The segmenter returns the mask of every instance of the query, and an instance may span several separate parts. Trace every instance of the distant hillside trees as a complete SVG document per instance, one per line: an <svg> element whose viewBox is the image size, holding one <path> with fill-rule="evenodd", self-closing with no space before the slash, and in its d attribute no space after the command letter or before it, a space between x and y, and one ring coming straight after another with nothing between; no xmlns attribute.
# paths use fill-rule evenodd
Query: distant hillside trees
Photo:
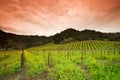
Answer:
<svg viewBox="0 0 120 80"><path fill-rule="evenodd" d="M81 31L76 30L71 28L67 29L61 32L49 37L41 36L30 36L20 35L16 35L11 33L7 33L1 30L0 31L0 48L2 48L6 50L8 49L6 48L10 48L19 49L28 48L30 47L42 45L50 42L54 42L56 44L64 43L68 43L76 41L91 40L103 40L116 41L120 41L120 33L104 33L92 30L88 30L88 29Z"/></svg>
<svg viewBox="0 0 120 80"><path fill-rule="evenodd" d="M1 30L0 31L0 47L6 50L8 48L20 49L27 48L40 45L45 44L49 42L50 42L50 38L43 36L32 36L18 35L13 34L4 32Z"/></svg>
<svg viewBox="0 0 120 80"><path fill-rule="evenodd" d="M58 33L52 36L52 38L53 42L58 44L59 43L60 43L66 39L72 38L79 41L88 40L105 40L116 41L120 41L120 33L106 33L98 32L94 30L90 30L86 29L87 30L79 31L71 28L69 29L68 29L64 31L63 31L60 33Z"/></svg>

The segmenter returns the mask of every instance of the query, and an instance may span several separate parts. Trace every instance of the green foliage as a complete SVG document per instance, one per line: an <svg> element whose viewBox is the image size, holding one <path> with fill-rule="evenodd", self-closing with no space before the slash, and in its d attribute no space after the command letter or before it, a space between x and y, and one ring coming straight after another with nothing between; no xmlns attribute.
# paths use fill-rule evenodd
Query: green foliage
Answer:
<svg viewBox="0 0 120 80"><path fill-rule="evenodd" d="M5 52L7 51L3 51L1 52L0 53L0 77L6 76L14 73L20 71L20 62L21 58L20 55L20 51L9 51ZM6 56L7 56L7 57L6 58Z"/></svg>
<svg viewBox="0 0 120 80"><path fill-rule="evenodd" d="M74 43L64 44L59 44L59 45L51 43L47 45L40 46L27 49L24 51L25 63L25 72L27 75L27 77L31 79L32 76L33 80L35 76L41 76L46 73L43 72L47 72L47 75L44 77L48 77L49 75L49 79L54 80L120 80L120 76L119 78L120 72L120 49L119 42L105 41L94 40L94 41L88 40L90 41L72 42ZM13 51L12 51L5 53L7 52L2 51L4 52L0 52L0 67L0 75L1 77L4 76L12 74L20 70L20 60L21 52ZM6 70L5 71L4 66L6 66ZM11 53L12 54L7 54L7 53ZM49 61L49 65L48 63Z"/></svg>
<svg viewBox="0 0 120 80"><path fill-rule="evenodd" d="M120 71L119 67L120 65L118 64L114 64L114 62L120 62L120 58L119 51L120 46L117 47L114 45L119 44L120 44L119 42L101 41L95 40L93 41L89 40L91 41L73 42L75 43L64 44L56 45L54 44L50 45L46 45L38 47L28 49L27 51L29 52L37 50L39 50L33 53L34 55L39 55L43 54L48 55L45 53L51 53L52 55L52 63L51 63L53 66L52 70L51 67L49 71L52 80L58 80L56 79L63 80L85 80L89 78L91 80L119 80L119 76L118 75L120 74L119 69ZM83 52L83 59L81 59L82 55ZM40 52L42 54L36 54ZM48 61L46 60L45 60L46 62ZM70 56L67 55L69 54Z"/></svg>
<svg viewBox="0 0 120 80"><path fill-rule="evenodd" d="M30 53L26 51L25 52L25 66L27 75L29 76L33 75L32 76L39 74L40 74L44 71L48 70L47 66L44 65L46 65L44 59L44 57L43 59L41 55L35 55Z"/></svg>

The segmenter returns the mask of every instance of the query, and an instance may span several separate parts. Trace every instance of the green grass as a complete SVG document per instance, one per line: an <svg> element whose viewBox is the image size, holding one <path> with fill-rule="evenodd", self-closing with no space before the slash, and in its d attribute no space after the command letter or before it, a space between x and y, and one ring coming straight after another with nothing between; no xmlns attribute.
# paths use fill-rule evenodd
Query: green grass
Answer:
<svg viewBox="0 0 120 80"><path fill-rule="evenodd" d="M49 79L56 80L120 80L120 76L119 78L120 72L120 42L108 41L88 40L90 41L84 41L76 42L65 44L55 44L51 43L41 46L31 48L27 49L24 51L25 63L25 71L28 78L32 78L31 77L36 80L40 78L39 76L43 75L46 71L47 75L46 75ZM13 51L13 54L8 56L7 57L6 52L1 52L0 58L1 62L0 63L0 67L4 63L8 64L11 61L9 60L13 60L11 62L15 60L16 61L11 64L14 64L14 68L16 64L17 65L16 71L9 71L12 70L12 66L10 69L6 69L6 74L2 73L0 74L1 76L5 75L9 75L18 71L20 67L17 67L21 65L15 63L18 62L14 59L20 59L20 53ZM0 69L1 71L3 70L1 69ZM36 75L37 77L37 79L36 79ZM6 60L8 59L9 61Z"/></svg>
<svg viewBox="0 0 120 80"><path fill-rule="evenodd" d="M26 73L29 77L30 76L32 75L33 76L39 74L41 74L43 70L44 71L48 69L46 65L45 67L45 62L43 57L40 55L35 55L30 53L26 51L25 53L25 57L26 63L25 61Z"/></svg>
<svg viewBox="0 0 120 80"><path fill-rule="evenodd" d="M21 55L20 51L15 51L11 50L13 51L1 51L0 54L0 77L1 77L13 74L16 72L20 71L20 59L21 61L20 53Z"/></svg>

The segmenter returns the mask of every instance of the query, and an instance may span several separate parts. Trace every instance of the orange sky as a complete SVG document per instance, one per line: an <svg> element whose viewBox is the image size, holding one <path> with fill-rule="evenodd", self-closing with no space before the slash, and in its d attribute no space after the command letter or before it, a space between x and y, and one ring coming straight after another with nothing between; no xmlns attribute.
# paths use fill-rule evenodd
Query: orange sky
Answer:
<svg viewBox="0 0 120 80"><path fill-rule="evenodd" d="M17 34L32 35L51 35L61 31L67 28L72 28L70 27L81 30L88 28L86 29L92 29L104 32L120 32L120 0L0 0L0 29L4 30L8 32L12 32Z"/></svg>

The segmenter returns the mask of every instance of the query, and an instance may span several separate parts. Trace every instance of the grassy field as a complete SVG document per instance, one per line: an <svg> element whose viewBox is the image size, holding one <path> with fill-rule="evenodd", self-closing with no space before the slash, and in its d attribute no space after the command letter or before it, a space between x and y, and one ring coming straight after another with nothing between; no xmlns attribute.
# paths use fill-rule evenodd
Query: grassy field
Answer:
<svg viewBox="0 0 120 80"><path fill-rule="evenodd" d="M24 54L23 58L25 59L23 66L21 67L21 55L22 51L1 51L0 54L0 79L7 80L32 80L120 80L120 42L108 41L88 40L90 41L84 41L76 42L65 44L60 44L58 45L51 43L41 46L31 48L24 50ZM22 72L21 69L22 68L23 68Z"/></svg>

